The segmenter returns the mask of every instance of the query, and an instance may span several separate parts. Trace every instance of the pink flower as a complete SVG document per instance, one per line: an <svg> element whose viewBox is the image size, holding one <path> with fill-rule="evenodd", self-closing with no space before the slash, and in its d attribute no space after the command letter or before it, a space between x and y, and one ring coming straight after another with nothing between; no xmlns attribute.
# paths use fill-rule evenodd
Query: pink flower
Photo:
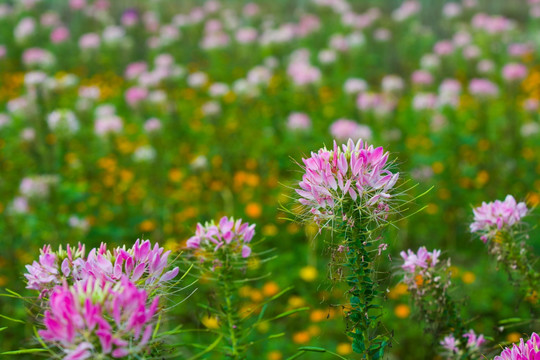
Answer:
<svg viewBox="0 0 540 360"><path fill-rule="evenodd" d="M457 354L459 350L458 345L459 343L452 334L445 336L443 340L440 343L446 351L450 354Z"/></svg>
<svg viewBox="0 0 540 360"><path fill-rule="evenodd" d="M319 69L309 64L308 60L294 60L288 65L287 72L296 86L301 86L307 85L315 83L319 81L321 77L321 73Z"/></svg>
<svg viewBox="0 0 540 360"><path fill-rule="evenodd" d="M153 330L153 318L157 310L159 298L155 297L150 302L147 292L139 289L125 277L115 286L90 278L71 287L66 285L57 287L52 291L48 304L48 308L45 312L43 321L45 329L39 331L40 336L48 343L56 346L65 353L64 359L77 360L100 358L110 356L116 358L145 353Z"/></svg>
<svg viewBox="0 0 540 360"><path fill-rule="evenodd" d="M216 252L221 249L233 254L240 254L242 258L246 258L250 256L251 252L249 245L255 233L255 224L243 223L241 218L237 220L223 216L217 225L213 222L204 224L197 224L195 236L191 237L187 242L187 248L192 249L200 249L207 252Z"/></svg>
<svg viewBox="0 0 540 360"><path fill-rule="evenodd" d="M132 87L128 89L127 89L125 93L125 99L128 104L132 107L136 107L136 106L147 98L149 93L147 89L142 87Z"/></svg>
<svg viewBox="0 0 540 360"><path fill-rule="evenodd" d="M257 39L258 34L256 29L249 27L246 27L238 29L235 35L236 41L241 44L245 44L252 43Z"/></svg>
<svg viewBox="0 0 540 360"><path fill-rule="evenodd" d="M308 115L304 113L296 112L292 112L289 116L287 120L287 128L292 131L303 131L307 130L311 128L311 121Z"/></svg>
<svg viewBox="0 0 540 360"><path fill-rule="evenodd" d="M494 360L540 360L540 337L537 333L533 333L530 339L525 343L523 339L520 339L519 345L515 344L512 345L512 348L505 348L499 356L495 356Z"/></svg>
<svg viewBox="0 0 540 360"><path fill-rule="evenodd" d="M356 141L360 139L364 139L369 140L372 136L372 132L370 128L366 125L359 124L353 120L345 119L339 119L331 124L330 128L330 132L332 136L336 139L341 141L345 141L350 138Z"/></svg>
<svg viewBox="0 0 540 360"><path fill-rule="evenodd" d="M470 94L478 97L482 99L488 98L492 98L498 96L499 92L498 86L489 80L478 78L473 78L469 84L469 90Z"/></svg>
<svg viewBox="0 0 540 360"><path fill-rule="evenodd" d="M409 249L406 254L403 250L400 254L404 261L402 269L410 273L414 273L418 270L426 269L435 267L439 261L438 259L442 251L436 249L429 253L425 247L420 247L416 253Z"/></svg>
<svg viewBox="0 0 540 360"><path fill-rule="evenodd" d="M120 133L123 128L123 122L121 118L115 115L108 115L99 118L95 121L94 130L97 135L102 136L113 133Z"/></svg>
<svg viewBox="0 0 540 360"><path fill-rule="evenodd" d="M528 214L528 210L526 204L523 202L517 203L512 195L507 195L504 201L497 200L493 202L487 203L483 202L481 206L473 209L474 219L473 223L469 226L472 233L481 233L481 239L485 242L494 237L497 232L501 230L508 230L515 225L520 223L521 219Z"/></svg>
<svg viewBox="0 0 540 360"><path fill-rule="evenodd" d="M126 79L130 80L138 78L141 75L147 71L148 67L147 63L143 61L142 61L131 63L126 67L124 75Z"/></svg>
<svg viewBox="0 0 540 360"><path fill-rule="evenodd" d="M393 173L389 171L387 161L389 156L382 147L375 148L360 140L356 143L350 138L348 143L339 147L335 141L333 150L321 149L316 153L312 152L311 157L302 159L305 172L296 192L300 195L299 202L309 209L309 213L320 226L323 221L332 219L336 217L340 219L348 214L336 214L346 208L345 204L352 204L362 210L366 215L384 219L385 214L389 209L387 202L392 196L390 192L399 178L399 173Z"/></svg>
<svg viewBox="0 0 540 360"><path fill-rule="evenodd" d="M502 70L502 75L505 81L510 82L514 82L522 80L527 76L528 71L525 65L517 63L509 63L504 66Z"/></svg>
<svg viewBox="0 0 540 360"><path fill-rule="evenodd" d="M422 85L431 85L433 82L433 76L428 71L422 70L418 70L412 73L411 80L413 84Z"/></svg>
<svg viewBox="0 0 540 360"><path fill-rule="evenodd" d="M175 278L179 271L178 267L168 270L170 266L168 260L171 251L166 251L156 243L152 246L149 240L141 241L138 239L132 247L126 250L125 247L118 247L109 252L106 248L106 244L102 243L99 249L92 249L89 253L83 269L83 278L89 277L93 277L102 281L115 283L124 277L136 284L148 288L153 288L160 284L167 282Z"/></svg>
<svg viewBox="0 0 540 360"><path fill-rule="evenodd" d="M83 50L88 50L97 49L100 45L101 41L99 35L95 33L88 33L83 35L82 35L79 40L79 47Z"/></svg>
<svg viewBox="0 0 540 360"><path fill-rule="evenodd" d="M344 85L344 89L345 93L350 94L356 94L361 93L367 90L368 89L368 85L366 81L362 79L358 78L351 78L347 79Z"/></svg>
<svg viewBox="0 0 540 360"><path fill-rule="evenodd" d="M68 245L65 252L61 246L57 252L52 252L50 245L44 246L39 257L39 261L35 261L30 265L26 265L27 273L24 274L28 282L26 288L40 291L40 296L44 295L56 285L60 284L70 275L75 279L79 280L81 276L79 270L85 262L85 249L84 245L79 244L77 248L73 248Z"/></svg>
<svg viewBox="0 0 540 360"><path fill-rule="evenodd" d="M70 34L69 29L63 26L61 26L56 28L52 31L50 36L51 42L56 44L61 43L65 41L69 38Z"/></svg>
<svg viewBox="0 0 540 360"><path fill-rule="evenodd" d="M481 347L486 341L483 335L482 334L478 335L471 329L470 331L462 336L467 339L467 345L466 343L467 348L472 348L477 349Z"/></svg>
<svg viewBox="0 0 540 360"><path fill-rule="evenodd" d="M447 55L451 54L454 50L454 46L452 42L448 40L443 40L438 42L434 45L433 52L438 55L441 56Z"/></svg>
<svg viewBox="0 0 540 360"><path fill-rule="evenodd" d="M152 133L159 132L162 128L162 124L160 120L156 118L150 118L145 122L144 127L145 132L150 134Z"/></svg>

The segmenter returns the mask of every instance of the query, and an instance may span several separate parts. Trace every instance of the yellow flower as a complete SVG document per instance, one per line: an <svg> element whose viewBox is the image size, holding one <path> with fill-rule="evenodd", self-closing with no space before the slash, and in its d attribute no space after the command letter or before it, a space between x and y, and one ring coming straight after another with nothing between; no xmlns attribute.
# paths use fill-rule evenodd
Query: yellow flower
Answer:
<svg viewBox="0 0 540 360"><path fill-rule="evenodd" d="M409 306L405 304L400 304L395 307L394 312L396 316L403 319L409 317L411 311Z"/></svg>
<svg viewBox="0 0 540 360"><path fill-rule="evenodd" d="M336 352L341 355L348 355L352 353L352 347L350 343L346 343L342 342L344 343L339 343L336 348Z"/></svg>
<svg viewBox="0 0 540 360"><path fill-rule="evenodd" d="M318 272L316 268L312 266L308 265L300 269L300 275L301 279L307 282L311 282L315 280L318 276Z"/></svg>
<svg viewBox="0 0 540 360"><path fill-rule="evenodd" d="M298 296L291 296L288 301L289 305L294 308L297 308L302 306L305 304L305 300L302 298Z"/></svg>
<svg viewBox="0 0 540 360"><path fill-rule="evenodd" d="M140 230L144 232L150 232L154 230L156 226L155 222L152 220L146 220L142 222L141 222L139 226Z"/></svg>
<svg viewBox="0 0 540 360"><path fill-rule="evenodd" d="M515 343L520 341L521 335L519 332L512 332L507 335L506 339L508 342Z"/></svg>
<svg viewBox="0 0 540 360"><path fill-rule="evenodd" d="M309 342L311 338L309 332L305 331L301 331L294 334L293 335L293 341L298 344L304 344Z"/></svg>
<svg viewBox="0 0 540 360"><path fill-rule="evenodd" d="M271 224L268 224L264 226L262 230L262 234L265 236L273 236L277 235L278 231L278 229L275 225Z"/></svg>
<svg viewBox="0 0 540 360"><path fill-rule="evenodd" d="M319 322L324 320L325 319L326 319L328 313L321 309L315 309L311 312L310 316L310 320L313 322Z"/></svg>
<svg viewBox="0 0 540 360"><path fill-rule="evenodd" d="M283 357L281 352L277 350L276 350L269 352L267 358L269 360L281 360Z"/></svg>
<svg viewBox="0 0 540 360"><path fill-rule="evenodd" d="M270 297L278 293L279 291L279 287L276 282L271 281L266 283L265 283L263 287L263 293L266 297Z"/></svg>
<svg viewBox="0 0 540 360"><path fill-rule="evenodd" d="M462 276L462 281L467 284L470 284L474 282L476 278L475 274L469 271L466 271Z"/></svg>
<svg viewBox="0 0 540 360"><path fill-rule="evenodd" d="M217 317L205 316L201 319L202 324L208 328L211 329L217 329L219 326L219 321Z"/></svg>
<svg viewBox="0 0 540 360"><path fill-rule="evenodd" d="M246 205L245 211L248 216L252 218L257 218L261 216L262 212L262 208L260 204L253 202L250 203Z"/></svg>

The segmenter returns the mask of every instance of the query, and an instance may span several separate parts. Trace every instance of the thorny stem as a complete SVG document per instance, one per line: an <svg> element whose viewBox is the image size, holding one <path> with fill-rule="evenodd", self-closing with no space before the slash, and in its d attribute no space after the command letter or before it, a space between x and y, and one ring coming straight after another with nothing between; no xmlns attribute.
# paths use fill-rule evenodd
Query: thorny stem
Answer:
<svg viewBox="0 0 540 360"><path fill-rule="evenodd" d="M372 320L376 320L379 316L370 315L369 311L375 307L372 303L374 299L376 291L373 277L372 260L367 247L369 246L365 230L362 228L353 227L351 232L345 234L345 241L347 245L347 266L350 270L345 280L350 288L349 292L350 296L350 309L347 314L348 319L352 328L349 334L353 339L353 350L358 353L362 354L364 359L368 360L381 357L383 350L386 345L384 339L370 338L369 330L372 325ZM373 356L378 353L380 356ZM372 341L376 339L380 341Z"/></svg>
<svg viewBox="0 0 540 360"><path fill-rule="evenodd" d="M236 287L230 275L230 265L225 261L224 267L220 270L220 274L218 280L218 286L219 286L226 304L223 308L226 318L225 329L228 334L231 352L227 355L232 359L240 360L246 358L243 354L243 349L240 343L240 331L238 313L238 307L235 300L236 292Z"/></svg>

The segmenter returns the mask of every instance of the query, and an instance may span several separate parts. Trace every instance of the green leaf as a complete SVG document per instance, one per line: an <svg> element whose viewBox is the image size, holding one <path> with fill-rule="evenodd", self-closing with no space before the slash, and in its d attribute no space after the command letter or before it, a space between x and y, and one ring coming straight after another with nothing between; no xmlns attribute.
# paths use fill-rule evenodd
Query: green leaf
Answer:
<svg viewBox="0 0 540 360"><path fill-rule="evenodd" d="M9 320L15 322L24 324L25 322L21 320L16 319L8 317L4 315L0 314L0 318L5 318L3 319Z"/></svg>
<svg viewBox="0 0 540 360"><path fill-rule="evenodd" d="M15 355L19 354L32 353L48 351L47 349L38 348L35 348L31 349L22 349L13 351L9 351L0 353L0 355Z"/></svg>
<svg viewBox="0 0 540 360"><path fill-rule="evenodd" d="M197 359L213 350L220 342L223 336L221 334L214 342L203 351L200 353L188 359L189 360L193 360Z"/></svg>

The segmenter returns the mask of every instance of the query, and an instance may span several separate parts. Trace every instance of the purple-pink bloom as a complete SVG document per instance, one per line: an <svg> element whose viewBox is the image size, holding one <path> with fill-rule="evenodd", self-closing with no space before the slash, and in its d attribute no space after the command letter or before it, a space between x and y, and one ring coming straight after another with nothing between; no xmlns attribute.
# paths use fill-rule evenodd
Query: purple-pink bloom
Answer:
<svg viewBox="0 0 540 360"><path fill-rule="evenodd" d="M527 215L528 211L526 204L522 202L517 203L515 199L512 195L507 195L504 201L497 200L489 203L483 202L481 206L474 209L473 208L474 220L470 227L470 232L481 234L481 239L485 242L494 237L497 232L503 230L507 230L517 224L519 224L522 218Z"/></svg>
<svg viewBox="0 0 540 360"><path fill-rule="evenodd" d="M540 337L537 333L533 333L530 339L526 342L521 338L519 344L513 344L511 348L505 348L500 355L495 357L494 360L540 360Z"/></svg>
<svg viewBox="0 0 540 360"><path fill-rule="evenodd" d="M115 285L92 278L80 282L68 288L67 284L54 288L49 299L48 308L45 312L43 321L45 329L39 330L39 334L45 341L58 347L65 354L64 360L81 360L102 357L109 354L117 358L146 352L153 326L153 318L157 310L159 297L150 300L146 291L138 288L124 276L121 281Z"/></svg>
<svg viewBox="0 0 540 360"><path fill-rule="evenodd" d="M375 148L359 139L356 144L351 138L348 142L340 147L334 140L334 146L332 150L323 148L316 152L312 152L309 158L303 160L305 173L296 191L300 197L299 202L310 209L310 213L316 222L321 224L321 220L329 220L337 216L341 217L347 214L336 214L336 212L343 208L344 203L348 203L367 215L382 218L389 209L387 202L392 196L391 192L399 177L399 173L393 173L389 170L388 155L382 147Z"/></svg>
<svg viewBox="0 0 540 360"><path fill-rule="evenodd" d="M255 233L255 224L250 225L248 222L242 222L242 219L235 220L234 218L222 217L217 225L212 222L204 224L197 224L195 236L191 237L187 242L187 248L194 249L201 249L210 252L216 252L221 249L228 251L234 254L240 254L242 258L246 258L250 256L251 252L249 245Z"/></svg>
<svg viewBox="0 0 540 360"><path fill-rule="evenodd" d="M439 261L438 259L442 251L436 249L431 252L427 251L426 247L420 247L415 254L410 248L407 252L402 251L400 254L404 261L404 263L401 268L407 272L414 273L419 269L426 269L430 267L434 267Z"/></svg>

